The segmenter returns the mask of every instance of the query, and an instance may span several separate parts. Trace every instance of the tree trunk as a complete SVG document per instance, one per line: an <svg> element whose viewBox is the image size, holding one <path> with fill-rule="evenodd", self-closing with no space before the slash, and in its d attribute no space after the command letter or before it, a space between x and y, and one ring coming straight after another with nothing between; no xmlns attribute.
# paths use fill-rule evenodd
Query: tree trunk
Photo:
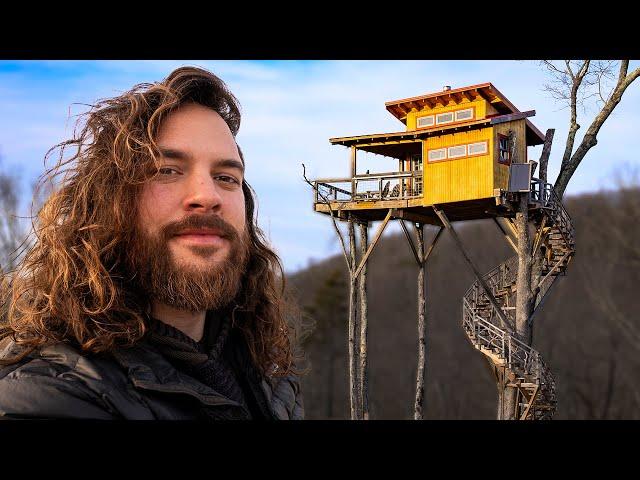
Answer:
<svg viewBox="0 0 640 480"><path fill-rule="evenodd" d="M368 373L367 340L368 318L366 282L367 266L365 263L359 275L358 281L359 285L360 307L360 312L359 365L360 369L359 374L359 387L361 418L365 420L369 420L368 389ZM361 259L364 259L368 246L368 226L366 222L359 225L360 229L360 243Z"/></svg>
<svg viewBox="0 0 640 480"><path fill-rule="evenodd" d="M528 213L529 193L520 193L520 199L516 215L515 224L517 231L518 263L518 271L516 287L515 331L520 340L531 346L532 332L529 323L529 319L532 313L534 304L534 297L532 285L532 265L533 267ZM502 378L498 388L503 388L500 410L500 418L506 420L519 419L518 397L519 393L515 387L506 387L507 379Z"/></svg>
<svg viewBox="0 0 640 480"><path fill-rule="evenodd" d="M356 285L354 274L357 267L356 260L356 247L354 221L350 217L348 222L349 240L350 279L349 286L349 364L350 386L350 405L351 419L359 419L360 406L358 391L359 387L358 374L358 350L356 349L357 341L357 325L356 298L357 294Z"/></svg>
<svg viewBox="0 0 640 480"><path fill-rule="evenodd" d="M421 223L417 230L417 248L421 263L419 267L418 278L418 336L419 340L418 363L416 383L416 395L414 409L414 420L422 420L424 417L424 405L423 407L425 388L424 389L426 370L426 336L425 313L426 302L425 299L425 270L426 264L425 260L424 237L424 227Z"/></svg>

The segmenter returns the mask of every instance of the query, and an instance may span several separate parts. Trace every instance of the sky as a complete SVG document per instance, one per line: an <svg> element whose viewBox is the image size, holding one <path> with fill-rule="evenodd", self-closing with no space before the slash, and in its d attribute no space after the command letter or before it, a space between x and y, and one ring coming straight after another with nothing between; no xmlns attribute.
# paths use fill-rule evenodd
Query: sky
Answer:
<svg viewBox="0 0 640 480"><path fill-rule="evenodd" d="M569 111L543 90L550 77L537 61L217 61L181 60L177 61L0 61L0 167L19 177L25 194L44 168L44 155L50 147L71 137L76 116L100 99L119 95L136 84L160 81L178 66L193 65L207 68L225 81L242 105L242 123L237 139L247 161L246 178L258 195L258 222L283 262L286 272L292 272L339 252L340 248L329 217L313 212L313 192L302 178L302 163L306 166L308 178L347 177L349 172L349 152L346 147L330 145L328 138L366 134L403 131L406 127L385 109L384 102L441 91L445 85L457 88L489 81L522 111L535 110L537 115L529 119L544 133L548 127L556 129L549 167L549 179L554 180L558 173L567 134ZM626 90L621 102L598 134L598 145L588 153L567 188L566 195L615 188L616 174L640 168L640 161L634 141L640 130L640 80ZM396 167L393 161L380 156L359 153L357 170L390 171ZM594 107L579 112L579 141L596 111ZM529 149L529 158L538 160L541 150L540 146ZM640 62L632 61L630 69L637 68Z"/></svg>

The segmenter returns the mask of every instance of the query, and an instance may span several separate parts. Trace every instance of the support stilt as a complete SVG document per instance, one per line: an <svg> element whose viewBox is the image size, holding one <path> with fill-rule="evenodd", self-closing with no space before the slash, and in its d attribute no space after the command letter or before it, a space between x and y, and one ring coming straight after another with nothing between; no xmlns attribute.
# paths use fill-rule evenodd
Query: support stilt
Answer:
<svg viewBox="0 0 640 480"><path fill-rule="evenodd" d="M426 267L424 247L424 224L419 224L416 228L418 259L419 257L418 288L418 364L416 382L416 393L414 409L414 420L422 420L424 417L424 405L426 366L426 331L425 312L426 308L425 293L425 273Z"/></svg>
<svg viewBox="0 0 640 480"><path fill-rule="evenodd" d="M361 411L361 418L365 420L369 420L368 387L368 352L367 348L368 310L368 305L366 281L367 267L365 262L358 278L360 302L360 322L359 369L359 391L361 403L360 407ZM361 258L364 258L368 247L368 223L364 222L359 224L360 232L360 244Z"/></svg>
<svg viewBox="0 0 640 480"><path fill-rule="evenodd" d="M414 420L422 420L424 416L424 387L426 379L426 294L425 288L426 263L429 256L433 250L443 230L441 226L425 253L424 246L424 225L420 223L413 224L416 230L417 246L414 243L403 221L401 221L401 225L415 258L419 268L418 279L418 337L419 341L418 350L418 364L416 378L416 394L414 406Z"/></svg>
<svg viewBox="0 0 640 480"><path fill-rule="evenodd" d="M359 391L358 370L358 349L356 349L358 332L357 330L356 293L356 278L353 273L356 265L356 247L354 221L350 214L348 221L350 273L349 318L349 366L350 388L350 405L351 419L359 419L360 415L359 400L358 389Z"/></svg>

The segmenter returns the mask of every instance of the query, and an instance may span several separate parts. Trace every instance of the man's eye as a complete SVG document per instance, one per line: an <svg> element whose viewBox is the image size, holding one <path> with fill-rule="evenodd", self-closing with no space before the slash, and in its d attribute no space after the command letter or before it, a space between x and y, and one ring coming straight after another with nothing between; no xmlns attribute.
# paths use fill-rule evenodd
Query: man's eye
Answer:
<svg viewBox="0 0 640 480"><path fill-rule="evenodd" d="M239 181L235 178L231 176L227 175L218 175L216 178L220 180L225 183L235 184L239 184Z"/></svg>
<svg viewBox="0 0 640 480"><path fill-rule="evenodd" d="M166 176L171 176L179 173L175 168L169 167L162 167L158 169L158 173L161 175Z"/></svg>

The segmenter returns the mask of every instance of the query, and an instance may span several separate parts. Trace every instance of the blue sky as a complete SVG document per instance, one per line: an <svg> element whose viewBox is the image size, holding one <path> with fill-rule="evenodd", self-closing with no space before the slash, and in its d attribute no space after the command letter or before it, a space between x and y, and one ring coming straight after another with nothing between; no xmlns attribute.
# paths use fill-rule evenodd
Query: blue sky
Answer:
<svg viewBox="0 0 640 480"><path fill-rule="evenodd" d="M70 137L74 126L73 116L83 112L98 99L118 95L138 83L162 80L172 69L184 65L197 65L207 68L222 78L241 102L243 117L238 139L247 160L247 179L257 192L259 201L259 222L282 258L287 271L293 271L340 251L329 218L312 212L312 191L302 180L302 162L306 165L309 178L347 176L349 161L347 148L329 145L329 137L400 131L405 127L384 108L384 102L439 91L445 84L456 88L490 81L522 111L536 109L536 116L530 120L543 132L548 128L557 128L549 169L549 179L556 179L567 133L568 110L555 102L542 88L548 77L537 61L185 61L0 61L0 158L4 168L19 176L25 191L43 170L44 154L51 146ZM626 91L621 103L600 132L597 145L586 157L567 189L567 195L614 187L614 172L640 167L635 141L640 123L640 80ZM364 169L390 171L391 161L374 155L362 155L358 166ZM587 128L595 111L580 112L578 140ZM529 158L538 159L541 147L529 149ZM631 68L636 68L639 62L632 62Z"/></svg>

